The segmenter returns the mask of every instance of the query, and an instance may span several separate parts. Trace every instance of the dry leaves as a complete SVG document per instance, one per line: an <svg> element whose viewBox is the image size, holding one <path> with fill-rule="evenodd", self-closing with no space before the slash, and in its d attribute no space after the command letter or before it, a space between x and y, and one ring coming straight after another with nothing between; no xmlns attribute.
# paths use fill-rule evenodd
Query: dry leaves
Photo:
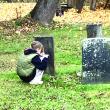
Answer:
<svg viewBox="0 0 110 110"><path fill-rule="evenodd" d="M36 3L0 3L0 21L5 21L18 18L18 17L22 17L26 15L34 8L35 4Z"/></svg>
<svg viewBox="0 0 110 110"><path fill-rule="evenodd" d="M88 7L84 7L84 8L81 14L76 13L76 10L75 9L71 9L64 13L64 16L60 17L54 17L55 22L56 21L60 21L58 22L63 23L72 24L77 23L83 23L81 22L85 23L89 23L93 22L91 23L99 22L103 23L105 25L110 25L110 10L97 9L97 11L91 11Z"/></svg>
<svg viewBox="0 0 110 110"><path fill-rule="evenodd" d="M89 8L88 7L84 7L84 8L81 14L76 13L76 10L75 9L71 9L64 13L64 15L60 17L56 17L55 15L54 20L55 21L57 21L63 24L65 23L69 24L67 23L71 24L75 23L88 22L101 22L105 24L108 24L110 21L110 10L97 9L97 11L93 11L89 10ZM15 19L19 17L22 17L26 15L34 8L35 4L36 3L10 3L12 4L8 3L1 3L0 6L0 21L5 21L6 19L6 21L11 19Z"/></svg>

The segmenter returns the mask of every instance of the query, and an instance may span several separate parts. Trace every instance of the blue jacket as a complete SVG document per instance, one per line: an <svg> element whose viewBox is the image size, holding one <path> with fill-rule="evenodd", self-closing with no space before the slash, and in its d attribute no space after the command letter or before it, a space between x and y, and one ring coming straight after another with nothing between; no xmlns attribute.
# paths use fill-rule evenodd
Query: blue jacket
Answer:
<svg viewBox="0 0 110 110"><path fill-rule="evenodd" d="M34 58L33 57L31 62L35 67L36 68L40 70L45 70L47 66L48 58L44 58L41 62L40 55L36 55ZM24 49L24 54L27 55L31 54L36 53L36 50L34 50L30 48L25 50Z"/></svg>

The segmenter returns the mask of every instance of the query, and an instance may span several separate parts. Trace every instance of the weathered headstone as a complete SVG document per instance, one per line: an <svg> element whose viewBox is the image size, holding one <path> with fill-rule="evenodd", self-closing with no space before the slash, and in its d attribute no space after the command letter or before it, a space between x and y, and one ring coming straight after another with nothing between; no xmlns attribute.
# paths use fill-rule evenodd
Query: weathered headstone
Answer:
<svg viewBox="0 0 110 110"><path fill-rule="evenodd" d="M53 37L35 37L35 40L40 42L44 45L45 53L48 54L49 54L49 59L48 66L45 72L46 73L50 74L51 75L55 75L55 71L54 62L54 42Z"/></svg>
<svg viewBox="0 0 110 110"><path fill-rule="evenodd" d="M102 24L98 23L99 24L88 24L86 28L87 30L87 38L91 38L102 37L103 36L102 33Z"/></svg>
<svg viewBox="0 0 110 110"><path fill-rule="evenodd" d="M85 83L98 83L109 82L110 80L110 38L103 38L102 36L101 29L100 24L100 29L98 28L97 27L95 31L93 28L89 28L88 27L87 25L87 29L89 29L88 34L88 38L83 40L82 49L82 82ZM92 29L93 30L97 33L93 34L91 33ZM99 27L96 24L93 26ZM94 25L92 24L93 25L89 27L91 27ZM89 30L91 29L91 31ZM99 34L98 32L99 30ZM95 37L97 38L94 38Z"/></svg>

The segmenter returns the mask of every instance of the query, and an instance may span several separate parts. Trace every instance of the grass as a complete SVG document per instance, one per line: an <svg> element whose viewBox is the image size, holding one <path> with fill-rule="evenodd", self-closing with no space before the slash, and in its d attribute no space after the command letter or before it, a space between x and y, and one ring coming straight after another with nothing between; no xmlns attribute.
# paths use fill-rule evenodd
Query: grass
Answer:
<svg viewBox="0 0 110 110"><path fill-rule="evenodd" d="M8 36L1 32L0 43L0 77L0 110L109 110L110 108L110 84L89 84L85 85L81 84L79 79L76 74L77 72L81 71L81 42L85 37L86 39L86 33L85 26L83 25L75 25L73 26L64 26L66 27L51 29L53 28L43 28L33 33L21 34L22 35L15 34ZM54 37L55 47L55 59L56 75L55 77L45 74L43 78L44 84L42 85L32 85L26 84L21 81L17 75L15 70L16 68L16 63L19 56L22 52L24 48L29 47L31 42L35 36L42 35L50 35ZM106 37L110 36L110 28L108 27L104 27L103 32ZM82 27L81 31L80 27Z"/></svg>

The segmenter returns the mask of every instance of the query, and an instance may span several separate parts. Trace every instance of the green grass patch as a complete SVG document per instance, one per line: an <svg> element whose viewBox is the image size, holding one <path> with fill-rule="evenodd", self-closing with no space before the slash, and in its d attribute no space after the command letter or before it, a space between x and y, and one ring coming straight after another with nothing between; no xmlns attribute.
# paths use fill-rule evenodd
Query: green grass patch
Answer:
<svg viewBox="0 0 110 110"><path fill-rule="evenodd" d="M110 108L110 84L81 84L80 79L81 78L78 78L76 74L81 71L81 42L85 37L86 39L86 29L84 25L80 25L68 26L67 25L59 28L42 28L37 31L33 33L21 34L22 35L15 34L11 35L7 35L4 33L0 32L0 88L0 110L109 110ZM55 61L56 75L54 76L50 76L46 74L43 77L44 84L42 85L30 85L22 82L17 75L15 69L16 71L16 63L19 56L23 51L23 49L30 46L31 41L33 41L34 37L39 35L43 36L45 35L49 35L54 37L55 49ZM110 28L105 26L103 31L105 36L110 36Z"/></svg>
<svg viewBox="0 0 110 110"><path fill-rule="evenodd" d="M68 74L58 75L55 77L49 76L45 74L43 78L44 82L44 84L42 85L30 85L22 82L16 74L16 72L12 71L10 72L1 73L0 84L1 89L0 92L0 98L1 100L0 105L0 109L2 110L6 109L11 110L17 110L21 109L32 110L36 109L37 110L58 110L62 109L69 110L92 110L92 109L96 110L100 110L109 109L110 99L110 91L109 93L110 88L110 84L106 84L88 85L83 85L79 83L75 75L73 74Z"/></svg>

